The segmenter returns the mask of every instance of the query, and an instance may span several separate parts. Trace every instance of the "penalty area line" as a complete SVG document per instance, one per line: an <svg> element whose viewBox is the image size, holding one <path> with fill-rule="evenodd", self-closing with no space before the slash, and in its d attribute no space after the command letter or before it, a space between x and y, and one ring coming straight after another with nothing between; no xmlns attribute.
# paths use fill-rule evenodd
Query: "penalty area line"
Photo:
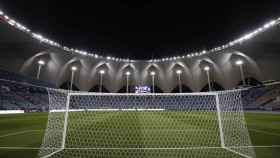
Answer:
<svg viewBox="0 0 280 158"><path fill-rule="evenodd" d="M280 137L280 134L266 131L262 130L249 128L249 131L257 132L258 133L262 133L268 135L276 136Z"/></svg>
<svg viewBox="0 0 280 158"><path fill-rule="evenodd" d="M24 131L16 132L3 135L0 135L0 138L11 136L19 135L22 134L35 132L44 131L42 130L26 130Z"/></svg>
<svg viewBox="0 0 280 158"><path fill-rule="evenodd" d="M226 148L280 148L280 145L257 145L255 146L229 146Z"/></svg>
<svg viewBox="0 0 280 158"><path fill-rule="evenodd" d="M35 147L0 147L0 150L38 150L43 148Z"/></svg>

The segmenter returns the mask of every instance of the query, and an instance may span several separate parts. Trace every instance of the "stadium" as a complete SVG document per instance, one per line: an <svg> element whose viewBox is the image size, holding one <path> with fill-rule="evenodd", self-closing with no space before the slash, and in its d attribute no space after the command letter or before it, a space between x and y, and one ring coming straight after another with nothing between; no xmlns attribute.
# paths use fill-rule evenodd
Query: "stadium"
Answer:
<svg viewBox="0 0 280 158"><path fill-rule="evenodd" d="M96 52L89 52L66 46L45 37L35 32L0 10L0 78L0 157L9 158L19 157L24 158L38 157L43 158L104 157L156 157L160 158L167 157L181 158L185 157L198 158L208 157L223 158L231 157L260 158L277 158L280 153L280 82L279 64L280 54L280 18L273 19L239 38L212 49L195 52L189 52L184 55L149 59L149 60L121 58L101 55Z"/></svg>

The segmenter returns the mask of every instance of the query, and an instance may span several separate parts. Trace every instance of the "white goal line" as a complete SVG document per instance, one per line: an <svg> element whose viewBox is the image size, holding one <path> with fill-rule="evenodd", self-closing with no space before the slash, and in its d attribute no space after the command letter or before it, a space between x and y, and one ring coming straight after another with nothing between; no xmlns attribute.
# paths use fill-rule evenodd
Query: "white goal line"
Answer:
<svg viewBox="0 0 280 158"><path fill-rule="evenodd" d="M64 150L192 150L209 149L224 149L223 147L219 146L215 147L194 147L176 148L64 148ZM7 149L8 150L36 150L40 149L47 150L58 150L62 148L54 148L48 147L50 148L32 147L7 147L3 146L2 148L0 145L0 151L1 149L3 150ZM280 148L280 145L272 145L270 146L241 146L239 147L235 146L230 146L226 148Z"/></svg>
<svg viewBox="0 0 280 158"><path fill-rule="evenodd" d="M48 112L67 112L65 111L70 112L88 112L86 111L93 112L104 112L119 111L165 111L165 109L151 109L135 108L126 108L124 109L73 109L65 110L67 109L57 110L51 110Z"/></svg>
<svg viewBox="0 0 280 158"><path fill-rule="evenodd" d="M232 149L227 147L222 147L225 149L236 154L246 158L251 158L251 157L247 155L237 151L233 150Z"/></svg>

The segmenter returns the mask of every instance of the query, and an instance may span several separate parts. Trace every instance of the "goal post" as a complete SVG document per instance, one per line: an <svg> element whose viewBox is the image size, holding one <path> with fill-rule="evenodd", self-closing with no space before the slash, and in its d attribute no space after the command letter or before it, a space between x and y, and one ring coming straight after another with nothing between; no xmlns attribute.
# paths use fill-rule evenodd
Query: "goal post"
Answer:
<svg viewBox="0 0 280 158"><path fill-rule="evenodd" d="M220 147L225 148L225 144L224 137L223 128L221 114L220 103L219 99L219 95L217 93L215 96L216 102L217 118L218 119L217 122L218 120L219 130L221 145L222 146Z"/></svg>
<svg viewBox="0 0 280 158"><path fill-rule="evenodd" d="M66 108L64 116L64 125L63 130L62 141L61 145L62 143L62 147L60 148L64 149L65 147L66 138L67 130L68 120L69 112L70 98L71 95L67 95L66 106Z"/></svg>
<svg viewBox="0 0 280 158"><path fill-rule="evenodd" d="M241 94L240 90L218 92L179 94L114 94L75 92L70 93L49 89L50 106L49 111L49 119L43 143L38 156L44 158L51 157L55 158L62 157L154 157L192 157L196 158L209 157L239 157L254 158L255 154L251 143L244 116Z"/></svg>
<svg viewBox="0 0 280 158"><path fill-rule="evenodd" d="M252 157L256 157L253 149L248 129L247 128L244 112L242 100L242 90L233 90L231 91L225 91L217 92L216 96L217 100L217 109L221 112L218 112L221 118L221 132L220 132L223 136L224 146L221 146L225 149L232 152L237 154L243 157L249 158Z"/></svg>
<svg viewBox="0 0 280 158"><path fill-rule="evenodd" d="M63 150L64 129L66 129L67 124L66 115L68 115L68 112L66 112L67 107L68 103L68 98L70 98L69 93L68 91L64 90L47 88L48 95L49 99L49 106L48 111L49 109L47 126L45 130L45 134L42 143L41 147L38 154L38 157L46 158L51 157L62 150Z"/></svg>

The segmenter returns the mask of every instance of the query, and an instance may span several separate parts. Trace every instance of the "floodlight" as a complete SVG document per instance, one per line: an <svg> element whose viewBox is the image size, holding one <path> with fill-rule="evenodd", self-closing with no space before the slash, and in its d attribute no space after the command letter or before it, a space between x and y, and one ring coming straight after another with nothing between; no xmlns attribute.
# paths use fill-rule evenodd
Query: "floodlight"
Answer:
<svg viewBox="0 0 280 158"><path fill-rule="evenodd" d="M128 71L124 74L127 76L130 76L131 74L132 73Z"/></svg>
<svg viewBox="0 0 280 158"><path fill-rule="evenodd" d="M268 28L274 25L276 22L275 20L272 21L264 25L264 28Z"/></svg>
<svg viewBox="0 0 280 158"><path fill-rule="evenodd" d="M151 72L150 73L151 76L155 76L157 74L153 71Z"/></svg>
<svg viewBox="0 0 280 158"><path fill-rule="evenodd" d="M180 75L178 74L182 74L182 70L178 70L177 69L176 74Z"/></svg>
<svg viewBox="0 0 280 158"><path fill-rule="evenodd" d="M105 74L105 70L100 70L99 73L101 74Z"/></svg>
<svg viewBox="0 0 280 158"><path fill-rule="evenodd" d="M76 66L72 66L71 69L72 71L76 71L77 69L77 67Z"/></svg>
<svg viewBox="0 0 280 158"><path fill-rule="evenodd" d="M38 63L40 65L45 65L45 61L41 60L39 60Z"/></svg>
<svg viewBox="0 0 280 158"><path fill-rule="evenodd" d="M39 34L35 34L34 32L33 36L38 39L41 40L43 39L43 36Z"/></svg>
<svg viewBox="0 0 280 158"><path fill-rule="evenodd" d="M210 69L210 67L209 66L205 66L204 69L204 71L209 71Z"/></svg>
<svg viewBox="0 0 280 158"><path fill-rule="evenodd" d="M234 63L237 65L243 65L245 63L241 60L238 60Z"/></svg>
<svg viewBox="0 0 280 158"><path fill-rule="evenodd" d="M4 14L3 11L0 10L0 15L3 15Z"/></svg>

